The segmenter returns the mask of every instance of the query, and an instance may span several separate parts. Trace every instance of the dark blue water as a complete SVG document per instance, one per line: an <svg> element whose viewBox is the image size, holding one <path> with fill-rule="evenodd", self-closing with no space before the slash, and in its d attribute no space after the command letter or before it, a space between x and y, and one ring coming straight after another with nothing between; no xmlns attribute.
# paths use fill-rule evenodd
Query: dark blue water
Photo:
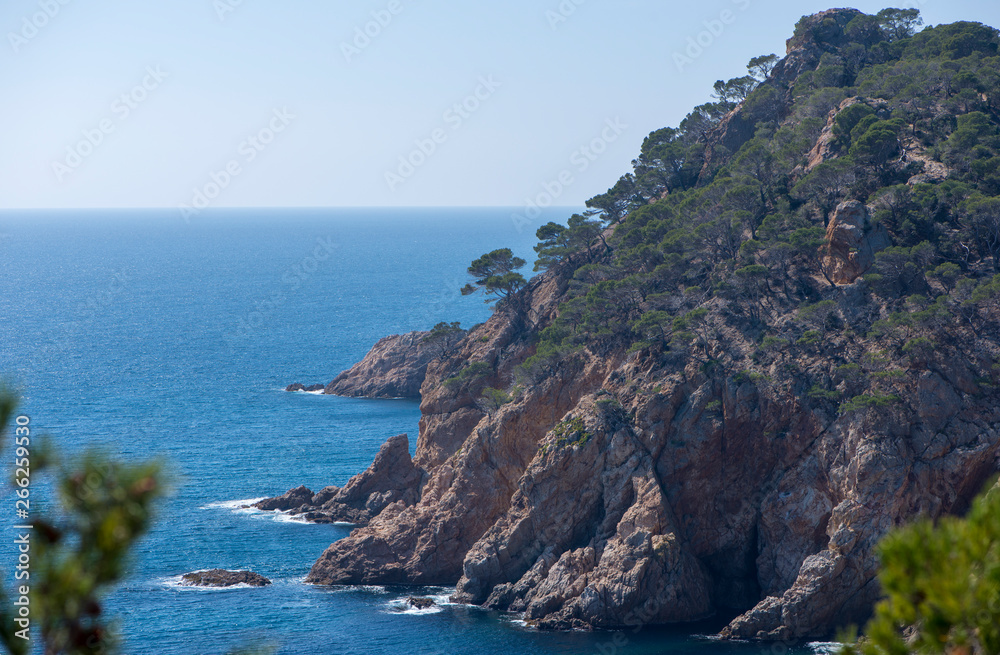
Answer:
<svg viewBox="0 0 1000 655"><path fill-rule="evenodd" d="M446 596L449 589L318 588L301 584L312 563L331 542L346 536L349 528L284 522L271 515L234 510L235 501L277 494L303 483L313 489L344 482L367 466L386 437L406 431L415 445L419 412L416 402L355 400L283 392L288 382L324 383L362 357L378 338L459 319L467 328L490 315L481 298L459 295L469 261L486 251L504 246L531 260L534 226L518 233L507 210L323 210L217 211L186 223L174 212L0 213L0 373L22 392L21 411L67 455L94 444L130 461L162 456L170 465L173 492L159 507L155 528L138 549L126 581L109 599L108 612L119 617L127 654L217 654L249 642L274 644L286 654L680 653L759 652L753 647L712 643L675 631L646 629L637 633L547 634L525 629L511 617L451 604L423 612L395 612L401 598L414 593ZM179 587L176 580L185 572L216 567L253 570L275 581L270 588L208 591ZM566 219L570 211L551 210L540 221Z"/></svg>

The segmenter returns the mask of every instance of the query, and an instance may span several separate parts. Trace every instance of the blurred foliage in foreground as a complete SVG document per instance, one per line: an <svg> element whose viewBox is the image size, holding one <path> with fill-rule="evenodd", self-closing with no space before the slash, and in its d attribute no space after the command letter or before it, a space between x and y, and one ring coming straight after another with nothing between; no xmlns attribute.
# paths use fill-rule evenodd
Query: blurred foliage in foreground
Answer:
<svg viewBox="0 0 1000 655"><path fill-rule="evenodd" d="M939 653L951 655L992 655L1000 653L1000 487L994 487L976 500L966 518L944 517L936 523L924 520L892 532L882 543L880 549L883 567L879 577L885 597L876 607L874 616L865 629L865 640L845 647L842 655L905 655L909 653Z"/></svg>
<svg viewBox="0 0 1000 655"><path fill-rule="evenodd" d="M30 578L15 581L15 599L22 584L30 587L30 642L16 636L12 599L8 599L6 590L0 588L0 639L8 652L18 655L29 652L29 644L42 641L46 655L77 655L116 652L116 638L107 618L102 615L102 598L124 575L129 552L137 541L150 527L153 502L162 494L161 468L156 462L134 465L115 462L102 455L91 453L84 456L69 469L58 471L57 485L63 511L57 518L34 513L27 522L35 527L30 532ZM30 435L31 490L36 490L40 472L53 468L52 454L39 449L38 437ZM0 431L4 431L14 411L15 401L9 393L0 395Z"/></svg>
<svg viewBox="0 0 1000 655"><path fill-rule="evenodd" d="M34 513L28 522L35 527L30 532L30 578L15 581L14 596L9 598L7 590L0 586L0 643L11 655L26 655L40 640L46 655L111 655L119 651L119 644L109 618L103 615L102 604L105 595L125 576L129 553L151 525L153 505L164 491L162 466L154 462L135 464L118 462L105 455L90 452L67 468L60 467L56 477L62 509L58 518ZM14 602L22 585L30 586L30 642L17 637ZM41 450L33 433L30 438L31 488L36 489L39 472L54 468L52 453ZM8 454L6 428L17 406L12 395L0 390L0 438L5 440L0 453ZM232 655L267 655L275 651L270 646L250 646Z"/></svg>

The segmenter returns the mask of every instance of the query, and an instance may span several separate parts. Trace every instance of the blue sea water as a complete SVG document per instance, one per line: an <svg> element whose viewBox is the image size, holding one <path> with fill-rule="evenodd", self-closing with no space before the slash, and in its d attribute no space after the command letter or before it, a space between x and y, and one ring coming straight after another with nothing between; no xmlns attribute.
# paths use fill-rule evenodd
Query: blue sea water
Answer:
<svg viewBox="0 0 1000 655"><path fill-rule="evenodd" d="M505 209L339 210L217 210L185 221L174 211L0 212L0 374L22 394L19 411L71 461L74 453L94 445L133 462L159 456L169 464L172 492L158 507L155 526L134 554L126 581L107 599L106 612L119 618L125 653L136 655L216 655L246 643L273 643L281 654L552 654L759 653L758 646L713 642L690 634L691 630L646 629L632 633L541 633L524 627L513 617L449 603L424 611L399 611L407 594L437 595L444 602L450 590L380 587L322 589L301 583L312 563L330 543L347 535L349 527L303 524L238 508L239 501L277 494L303 483L314 490L344 482L366 467L386 437L406 432L415 447L419 414L417 402L359 400L283 392L289 382L324 383L362 357L379 338L459 319L467 328L490 314L481 298L460 296L468 261L488 250L507 246L530 262L536 224L519 232ZM177 585L181 573L215 567L253 570L275 581L264 589L198 590ZM9 489L2 496L11 516L0 519L0 559L9 585L14 502ZM35 488L34 502L52 506L51 491L44 484ZM572 211L552 209L538 221L564 220ZM11 455L9 442L0 451L5 460Z"/></svg>

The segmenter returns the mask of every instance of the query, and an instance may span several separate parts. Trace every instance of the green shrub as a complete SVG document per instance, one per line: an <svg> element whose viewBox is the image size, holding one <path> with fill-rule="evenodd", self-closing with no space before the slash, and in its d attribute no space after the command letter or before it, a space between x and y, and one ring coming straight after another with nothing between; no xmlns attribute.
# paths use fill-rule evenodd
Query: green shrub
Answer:
<svg viewBox="0 0 1000 655"><path fill-rule="evenodd" d="M592 433L586 430L584 422L581 417L563 419L553 428L552 432L557 439L556 446L559 447L567 445L572 446L580 446L584 445L593 437Z"/></svg>
<svg viewBox="0 0 1000 655"><path fill-rule="evenodd" d="M470 384L489 376L494 373L493 367L485 362L474 362L468 364L456 375L446 379L443 383L446 387L452 388L457 386Z"/></svg>
<svg viewBox="0 0 1000 655"><path fill-rule="evenodd" d="M975 501L966 518L944 517L937 521L923 519L894 531L882 540L878 550L882 565L879 576L884 598L875 608L874 616L866 626L864 642L845 645L843 655L907 655L911 653L938 654L994 654L1000 652L1000 489L993 488Z"/></svg>
<svg viewBox="0 0 1000 655"><path fill-rule="evenodd" d="M826 325L828 318L831 313L835 311L836 306L833 300L825 300L813 304L800 307L798 311L798 316L800 320L812 326L821 328Z"/></svg>
<svg viewBox="0 0 1000 655"><path fill-rule="evenodd" d="M789 345L789 340L772 336L766 336L761 342L760 346L762 350L766 350L770 351L783 349Z"/></svg>
<svg viewBox="0 0 1000 655"><path fill-rule="evenodd" d="M854 379L862 374L862 370L859 364L855 363L850 363L837 367L835 370L835 375L842 379Z"/></svg>
<svg viewBox="0 0 1000 655"><path fill-rule="evenodd" d="M771 379L770 377L762 373L750 370L742 370L733 375L733 379L736 383L767 381Z"/></svg>
<svg viewBox="0 0 1000 655"><path fill-rule="evenodd" d="M503 390L491 387L487 387L482 391L476 404L490 416L504 405L513 401L513 395Z"/></svg>
<svg viewBox="0 0 1000 655"><path fill-rule="evenodd" d="M934 350L935 345L933 341L926 337L918 337L907 342L903 347L903 353L909 355L921 355L928 354Z"/></svg>
<svg viewBox="0 0 1000 655"><path fill-rule="evenodd" d="M828 390L824 389L818 385L814 385L807 393L808 396L813 399L834 401L840 399L841 393L835 390Z"/></svg>
<svg viewBox="0 0 1000 655"><path fill-rule="evenodd" d="M840 406L840 413L843 414L855 411L887 407L901 402L901 398L896 395L887 395L876 393L871 394L863 394L854 397Z"/></svg>
<svg viewBox="0 0 1000 655"><path fill-rule="evenodd" d="M54 475L62 507L48 516L33 511L30 520L35 529L31 538L31 578L17 583L18 590L30 580L30 639L53 655L79 655L116 652L118 642L111 623L103 614L104 600L109 591L125 576L130 555L139 540L151 525L154 504L164 491L162 467L156 462L132 464L122 463L100 454L93 452L74 458L72 465ZM18 457L31 457L30 480L38 481L51 473L53 453L42 448L29 423L18 420ZM28 652L30 643L15 634L25 626L18 626L4 589L0 586L0 642L7 652L21 655ZM14 399L0 389L0 436L6 441L5 429L15 407ZM30 496L30 488L18 484L18 489Z"/></svg>
<svg viewBox="0 0 1000 655"><path fill-rule="evenodd" d="M804 332L802 337L795 342L799 345L814 345L820 343L821 339L821 333L817 330L809 330Z"/></svg>

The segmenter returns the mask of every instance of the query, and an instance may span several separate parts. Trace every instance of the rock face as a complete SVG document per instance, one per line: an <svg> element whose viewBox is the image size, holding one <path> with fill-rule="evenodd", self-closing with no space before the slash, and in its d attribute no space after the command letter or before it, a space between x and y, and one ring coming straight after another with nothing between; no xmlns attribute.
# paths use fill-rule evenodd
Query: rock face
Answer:
<svg viewBox="0 0 1000 655"><path fill-rule="evenodd" d="M823 265L826 274L835 284L850 284L870 269L874 261L875 253L890 246L891 242L888 234L882 225L872 225L866 207L858 201L847 201L838 206L828 225L826 234L827 250Z"/></svg>
<svg viewBox="0 0 1000 655"><path fill-rule="evenodd" d="M395 503L411 505L416 502L423 471L415 467L410 457L408 436L404 434L391 438L382 446L373 463L367 470L355 476L342 488L330 486L315 494L303 485L280 496L259 501L252 506L265 511L285 511L312 522L321 523L343 522L364 525L389 505Z"/></svg>
<svg viewBox="0 0 1000 655"><path fill-rule="evenodd" d="M272 582L261 575L247 571L231 571L220 569L214 569L206 571L189 573L182 575L182 581L191 586L214 587L229 587L241 584L257 587L269 586Z"/></svg>
<svg viewBox="0 0 1000 655"><path fill-rule="evenodd" d="M407 334L390 336L380 340L362 361L337 376L325 389L325 394L353 397L378 398L420 398L420 390L429 363L449 350L461 339L464 333L455 334L434 343L426 343L422 340L429 332L412 332Z"/></svg>

